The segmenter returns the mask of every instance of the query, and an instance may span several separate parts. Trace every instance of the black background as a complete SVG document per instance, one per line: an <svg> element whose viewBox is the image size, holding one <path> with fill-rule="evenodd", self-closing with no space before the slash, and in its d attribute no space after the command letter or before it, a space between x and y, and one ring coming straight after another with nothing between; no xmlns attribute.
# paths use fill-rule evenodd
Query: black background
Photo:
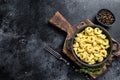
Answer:
<svg viewBox="0 0 120 80"><path fill-rule="evenodd" d="M61 54L62 54L62 48L66 34L66 33L53 26L48 24L48 21L53 15L56 11L60 11L69 22L74 26L76 26L79 22L84 20L88 18L97 24L95 20L95 16L100 9L105 8L109 9L110 10L115 14L116 20L114 24L108 29L107 27L107 29L110 33L110 35L114 38L120 43L120 2L119 0L0 0L0 80L91 80L93 79L89 77L87 78L81 74L80 73L76 73L71 67L58 60L46 51L44 50L44 46L43 42L47 43L48 44L57 51ZM96 79L101 80L120 80L120 58L116 57L114 61L108 69L106 73L98 78Z"/></svg>

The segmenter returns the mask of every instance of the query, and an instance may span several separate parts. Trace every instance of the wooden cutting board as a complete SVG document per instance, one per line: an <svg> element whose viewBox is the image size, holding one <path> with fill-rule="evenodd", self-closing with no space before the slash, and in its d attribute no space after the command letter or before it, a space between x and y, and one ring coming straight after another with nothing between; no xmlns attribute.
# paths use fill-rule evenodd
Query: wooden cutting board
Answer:
<svg viewBox="0 0 120 80"><path fill-rule="evenodd" d="M81 22L75 27L74 27L60 14L61 13L57 11L53 17L49 20L50 23L59 28L67 33L66 39L65 38L63 49L63 53L67 56L74 62L79 66L81 67L81 64L78 63L72 54L66 47L66 40L69 40L67 39L71 38L75 31L79 29L84 26L89 25L94 25L94 23L93 23L88 19L84 20L86 21ZM110 56L109 61L106 62L103 66L102 71L101 69L101 74L97 75L89 74L91 77L96 78L105 72L107 69L106 65L109 65L112 61L113 54L112 56L111 54L111 58ZM120 49L119 51L114 53L115 55L113 56L120 56ZM115 44L114 48L116 46Z"/></svg>

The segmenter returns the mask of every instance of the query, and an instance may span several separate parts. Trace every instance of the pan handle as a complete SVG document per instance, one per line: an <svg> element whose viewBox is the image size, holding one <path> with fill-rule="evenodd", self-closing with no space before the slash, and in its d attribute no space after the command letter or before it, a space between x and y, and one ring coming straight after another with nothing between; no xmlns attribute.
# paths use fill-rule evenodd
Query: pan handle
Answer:
<svg viewBox="0 0 120 80"><path fill-rule="evenodd" d="M71 48L71 44L72 38L68 39L66 41L66 48L70 51L72 52Z"/></svg>
<svg viewBox="0 0 120 80"><path fill-rule="evenodd" d="M112 52L116 52L119 51L120 47L119 42L115 41L117 40L112 39L113 45L113 47Z"/></svg>

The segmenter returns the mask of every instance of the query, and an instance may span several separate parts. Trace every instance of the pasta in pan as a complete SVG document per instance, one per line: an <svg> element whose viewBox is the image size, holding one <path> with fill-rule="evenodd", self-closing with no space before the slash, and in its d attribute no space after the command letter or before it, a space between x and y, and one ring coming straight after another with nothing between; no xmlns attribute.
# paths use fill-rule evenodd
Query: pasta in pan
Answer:
<svg viewBox="0 0 120 80"><path fill-rule="evenodd" d="M109 40L107 39L105 34L103 34L101 29L100 28L96 28L89 27L85 28L85 30L79 33L78 32L74 40L73 49L76 55L83 61L89 64L94 64L98 62L102 62L104 59L105 58L107 57L107 50L110 46L109 44Z"/></svg>

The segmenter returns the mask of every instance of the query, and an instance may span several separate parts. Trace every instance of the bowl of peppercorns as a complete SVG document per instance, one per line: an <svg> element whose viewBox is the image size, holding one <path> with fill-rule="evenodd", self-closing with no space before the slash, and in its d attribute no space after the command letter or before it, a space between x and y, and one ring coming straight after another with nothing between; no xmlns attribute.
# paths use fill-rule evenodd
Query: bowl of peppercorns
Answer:
<svg viewBox="0 0 120 80"><path fill-rule="evenodd" d="M97 21L102 25L104 26L108 26L108 27L112 25L115 21L115 16L114 15L110 10L106 9L103 9L99 10L96 16Z"/></svg>

